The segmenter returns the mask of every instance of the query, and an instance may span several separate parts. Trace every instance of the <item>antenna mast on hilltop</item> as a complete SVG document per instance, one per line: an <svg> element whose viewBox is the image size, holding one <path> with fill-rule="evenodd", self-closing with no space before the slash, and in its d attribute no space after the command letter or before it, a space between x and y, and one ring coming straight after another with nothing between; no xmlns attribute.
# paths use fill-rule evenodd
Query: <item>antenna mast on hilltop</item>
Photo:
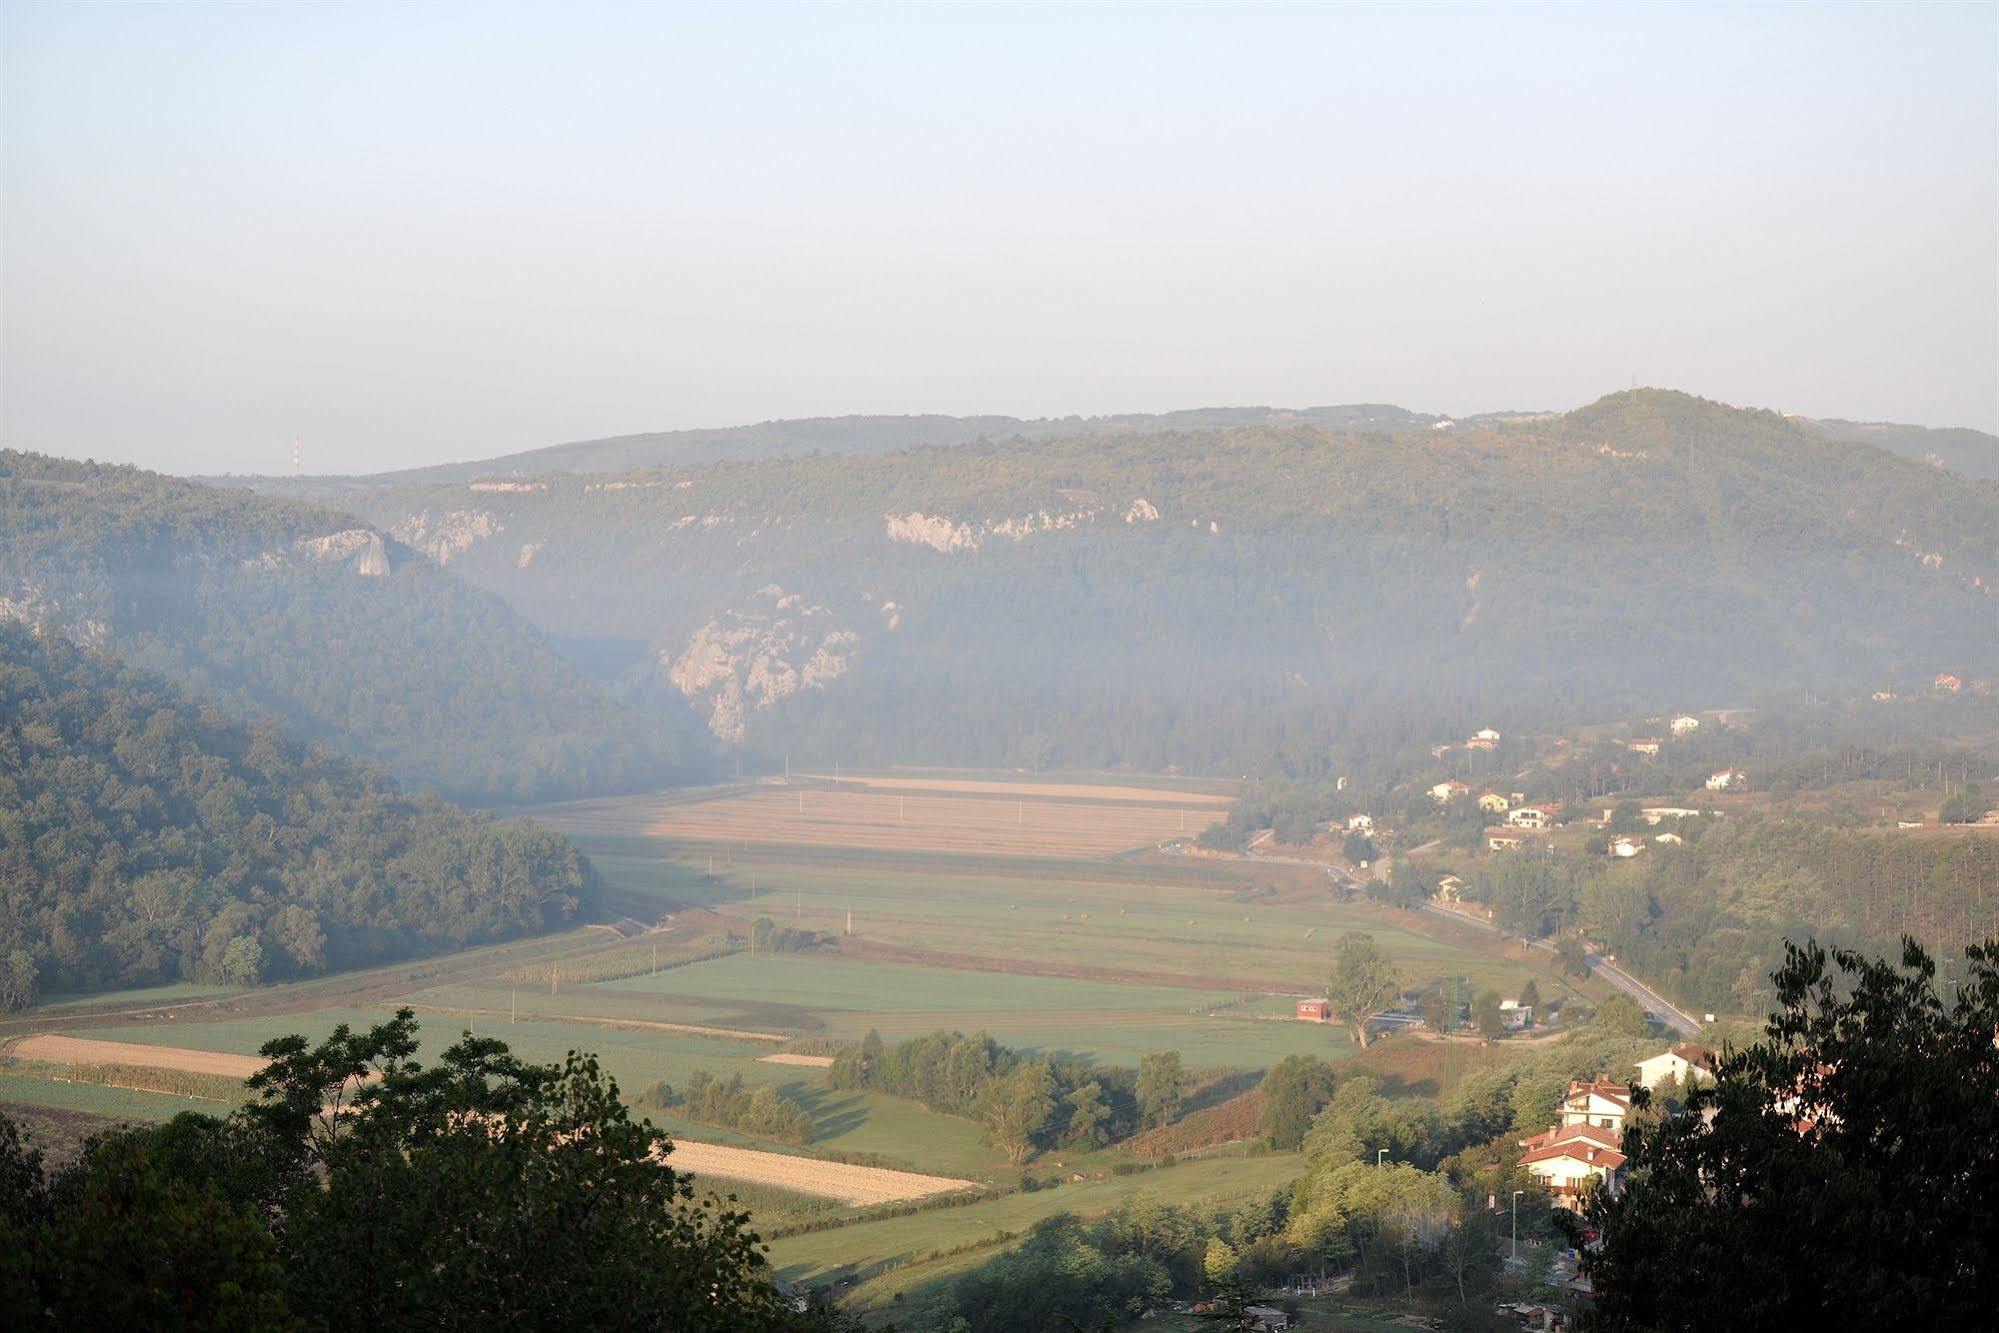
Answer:
<svg viewBox="0 0 1999 1333"><path fill-rule="evenodd" d="M302 475L302 461L301 442L299 437L295 436L292 448L292 472L295 477Z"/></svg>

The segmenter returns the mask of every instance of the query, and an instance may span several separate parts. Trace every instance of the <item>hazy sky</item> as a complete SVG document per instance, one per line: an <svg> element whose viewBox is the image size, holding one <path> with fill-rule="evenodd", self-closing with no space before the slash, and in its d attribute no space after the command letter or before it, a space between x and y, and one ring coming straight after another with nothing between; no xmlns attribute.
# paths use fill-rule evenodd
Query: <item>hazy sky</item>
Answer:
<svg viewBox="0 0 1999 1333"><path fill-rule="evenodd" d="M7 445L179 470L283 470L299 433L311 471L376 470L616 433L845 412L1094 413L1218 404L1383 401L1440 412L1576 405L1636 380L1789 411L1999 429L1999 6L1072 8L41 5L0 4L0 437Z"/></svg>

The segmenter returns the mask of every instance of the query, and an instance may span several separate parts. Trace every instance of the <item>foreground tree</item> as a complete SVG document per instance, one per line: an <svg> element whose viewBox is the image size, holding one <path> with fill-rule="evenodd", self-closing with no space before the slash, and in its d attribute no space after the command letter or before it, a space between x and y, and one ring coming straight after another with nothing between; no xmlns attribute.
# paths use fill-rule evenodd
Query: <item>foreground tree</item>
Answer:
<svg viewBox="0 0 1999 1333"><path fill-rule="evenodd" d="M1259 1117L1259 1132L1271 1148L1293 1151L1300 1146L1318 1114L1333 1097L1336 1076L1331 1065L1311 1055L1295 1054L1284 1058L1266 1074L1262 1084L1263 1102Z"/></svg>
<svg viewBox="0 0 1999 1333"><path fill-rule="evenodd" d="M1370 1039L1369 1026L1374 1018L1392 1006L1400 993L1393 962L1368 933L1348 932L1339 942L1329 989L1329 1000L1334 1010L1351 1030L1358 1044L1365 1049Z"/></svg>
<svg viewBox="0 0 1999 1333"><path fill-rule="evenodd" d="M1180 1055L1176 1049L1142 1055L1139 1062L1136 1096L1142 1123L1149 1128L1168 1124L1178 1117L1185 1096L1186 1078Z"/></svg>
<svg viewBox="0 0 1999 1333"><path fill-rule="evenodd" d="M1689 1092L1686 1113L1653 1129L1629 1128L1630 1183L1617 1198L1596 1198L1581 1224L1601 1233L1583 1265L1598 1291L1600 1322L1606 1328L1987 1327L1999 1300L1999 1227L1992 1218L1999 1186L1999 943L1968 948L1968 974L1952 995L1940 992L1931 958L1910 939L1898 965L1843 950L1788 946L1786 965L1774 975L1779 1003L1761 1042L1721 1060L1715 1083ZM1698 1276L1702 1298L1689 1299L1688 1279Z"/></svg>
<svg viewBox="0 0 1999 1333"><path fill-rule="evenodd" d="M273 1063L252 1082L264 1099L223 1120L189 1113L156 1130L121 1130L93 1141L76 1162L45 1180L11 1133L0 1133L0 1249L28 1256L24 1281L2 1265L3 1293L16 1304L9 1327L473 1328L494 1326L784 1330L826 1326L827 1316L794 1313L776 1292L746 1214L695 1199L689 1180L664 1164L672 1144L647 1122L633 1122L593 1058L573 1055L561 1066L524 1065L501 1042L465 1037L429 1069L414 1061L416 1025L408 1010L363 1035L342 1027L317 1048L294 1036L264 1046Z"/></svg>

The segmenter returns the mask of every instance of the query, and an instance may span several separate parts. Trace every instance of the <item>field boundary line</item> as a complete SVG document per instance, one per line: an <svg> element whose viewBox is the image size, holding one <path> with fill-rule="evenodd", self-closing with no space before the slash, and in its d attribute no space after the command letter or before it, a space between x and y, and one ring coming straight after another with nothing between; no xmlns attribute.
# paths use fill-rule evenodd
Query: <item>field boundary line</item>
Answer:
<svg viewBox="0 0 1999 1333"><path fill-rule="evenodd" d="M681 1024L663 1021L574 1014L561 1014L538 1011L520 1011L511 1016L526 1021L574 1022L616 1029L659 1030L719 1039L781 1043L792 1041L791 1035ZM414 1002L410 1007L418 1011L473 1016L507 1016L509 1012L504 1010Z"/></svg>

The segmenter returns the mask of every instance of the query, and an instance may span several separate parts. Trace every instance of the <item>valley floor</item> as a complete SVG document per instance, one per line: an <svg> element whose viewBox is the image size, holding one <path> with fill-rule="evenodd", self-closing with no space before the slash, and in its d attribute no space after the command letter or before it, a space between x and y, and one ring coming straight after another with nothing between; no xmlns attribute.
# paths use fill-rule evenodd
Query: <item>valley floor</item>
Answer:
<svg viewBox="0 0 1999 1333"><path fill-rule="evenodd" d="M1348 1061L1358 1055L1341 1026L1293 1021L1296 997L1322 992L1336 940L1349 929L1372 932L1413 983L1455 972L1476 986L1512 990L1532 977L1547 998L1584 996L1547 958L1454 923L1347 899L1320 869L1160 855L1136 823L1211 810L1224 794L1163 783L1154 802L1141 780L1034 782L1034 803L1064 805L1060 829L1097 828L1116 845L1084 856L1069 833L1032 855L958 852L947 814L968 801L1019 821L1030 807L1005 775L848 776L873 801L905 801L926 814L891 849L872 832L847 844L756 838L755 822L710 839L660 812L754 799L758 810L829 799L830 780L712 795L682 808L660 798L547 807L536 817L577 839L609 884L620 923L301 983L237 992L184 987L69 999L1 1022L0 1102L60 1143L111 1120L156 1121L190 1108L219 1113L267 1039L381 1022L402 1005L416 1010L430 1059L463 1030L504 1039L527 1060L560 1061L570 1050L594 1051L630 1099L660 1081L681 1088L699 1072L777 1088L812 1117L806 1147L769 1142L648 1107L643 1112L688 1143L682 1161L705 1186L738 1196L769 1235L780 1273L816 1286L836 1283L863 1307L978 1261L1053 1211L1102 1212L1142 1189L1187 1202L1268 1192L1297 1175L1297 1158L1216 1144L1166 1166L1119 1148L1042 1155L1025 1172L1056 1187L1022 1192L1022 1176L972 1123L881 1092L833 1090L822 1065L834 1046L875 1031L890 1041L936 1030L983 1031L1012 1048L1130 1067L1151 1051L1175 1050L1202 1079L1190 1106L1211 1104L1254 1082L1256 1072L1295 1052ZM1394 1090L1434 1096L1496 1053L1390 1037L1361 1057ZM985 1191L982 1201L868 1221L865 1206L941 1191ZM750 955L746 940L757 917L810 936L808 948ZM157 1085L129 1070L210 1082Z"/></svg>

